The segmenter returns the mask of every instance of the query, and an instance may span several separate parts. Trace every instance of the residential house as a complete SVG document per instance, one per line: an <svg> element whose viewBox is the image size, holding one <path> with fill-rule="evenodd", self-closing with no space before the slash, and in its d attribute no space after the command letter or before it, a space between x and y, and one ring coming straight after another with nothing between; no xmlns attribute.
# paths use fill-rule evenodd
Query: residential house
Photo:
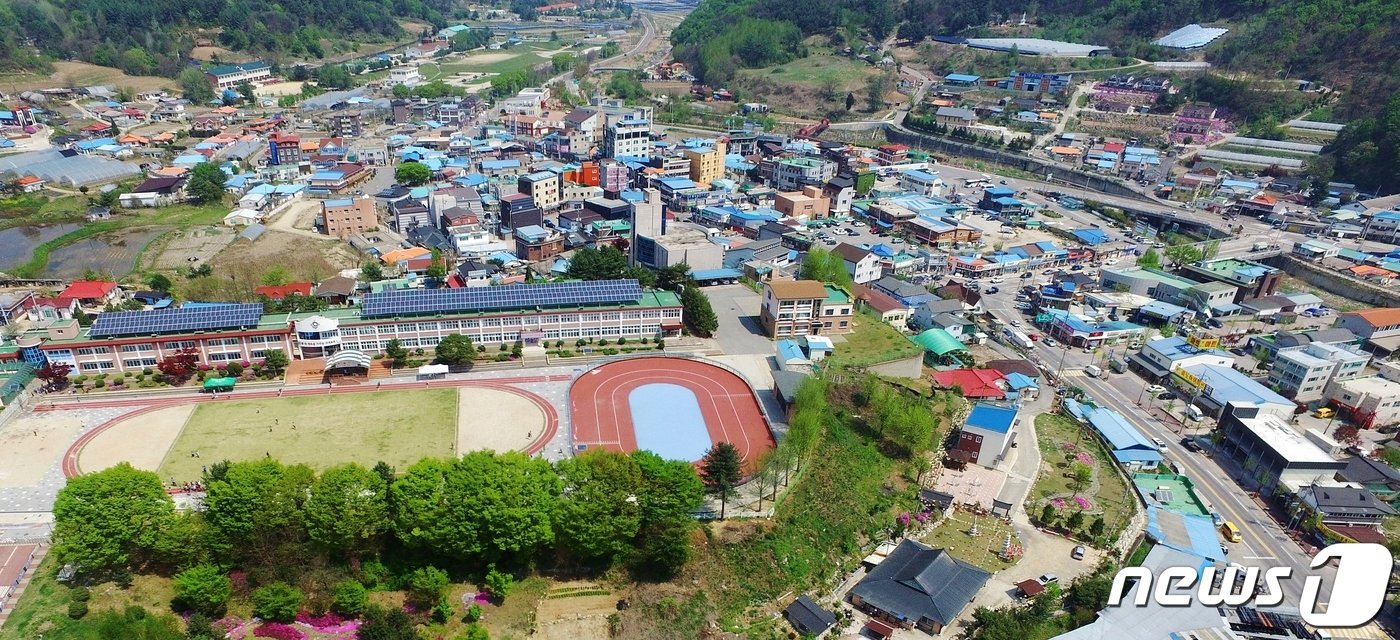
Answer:
<svg viewBox="0 0 1400 640"><path fill-rule="evenodd" d="M850 294L837 286L812 280L773 280L765 283L760 322L769 338L792 337L806 335L824 335L849 333L854 304Z"/></svg>
<svg viewBox="0 0 1400 640"><path fill-rule="evenodd" d="M798 596L794 602L784 609L783 614L795 631L803 637L817 638L833 627L837 621L834 615L821 607L805 594Z"/></svg>
<svg viewBox="0 0 1400 640"><path fill-rule="evenodd" d="M1226 258L1183 265L1180 270L1181 275L1203 281L1216 281L1239 287L1234 302L1238 304L1247 298L1257 298L1274 294L1284 275L1282 270L1255 262L1231 258Z"/></svg>
<svg viewBox="0 0 1400 640"><path fill-rule="evenodd" d="M1361 376L1370 359L1369 355L1349 347L1324 343L1311 343L1304 346L1278 350L1268 375L1268 383L1283 395L1299 402L1311 402L1321 399L1329 382L1354 379Z"/></svg>
<svg viewBox="0 0 1400 640"><path fill-rule="evenodd" d="M976 113L970 109L955 107L939 107L935 113L935 120L939 124L951 127L969 127L976 123L977 119Z"/></svg>
<svg viewBox="0 0 1400 640"><path fill-rule="evenodd" d="M837 245L833 252L843 260L846 270L852 277L854 284L866 284L881 278L882 270L879 257L871 251L844 242Z"/></svg>
<svg viewBox="0 0 1400 640"><path fill-rule="evenodd" d="M856 284L853 291L859 303L868 309L879 315L882 321L899 330L904 331L908 327L911 311L909 307L885 293L861 284Z"/></svg>
<svg viewBox="0 0 1400 640"><path fill-rule="evenodd" d="M313 291L313 295L326 300L329 304L338 305L351 303L356 295L359 284L355 279L343 276L334 276L317 284Z"/></svg>
<svg viewBox="0 0 1400 640"><path fill-rule="evenodd" d="M920 170L910 170L901 173L899 183L900 188L906 191L932 197L945 197L948 193L948 187L937 173Z"/></svg>
<svg viewBox="0 0 1400 640"><path fill-rule="evenodd" d="M991 577L988 572L952 557L946 550L933 548L917 541L905 539L851 589L850 598L853 605L880 621L902 628L915 628L936 635L955 620Z"/></svg>
<svg viewBox="0 0 1400 640"><path fill-rule="evenodd" d="M160 177L148 178L130 191L119 196L119 202L123 208L158 207L178 203L185 199L186 177Z"/></svg>
<svg viewBox="0 0 1400 640"><path fill-rule="evenodd" d="M1361 428L1368 429L1391 425L1400 422L1400 383L1379 377L1366 377L1347 380L1334 380L1328 384L1324 392L1324 397L1326 404L1335 408L1341 416Z"/></svg>
<svg viewBox="0 0 1400 640"><path fill-rule="evenodd" d="M514 233L516 248L515 255L526 262L536 262L550 258L564 251L564 237L559 231L536 225L528 225L521 227L515 228Z"/></svg>
<svg viewBox="0 0 1400 640"><path fill-rule="evenodd" d="M1012 429L1017 419L1017 412L1015 408L1005 407L984 403L977 403L970 412L959 430L956 443L949 453L950 457L961 462L970 463L989 468L995 468L1003 459L1015 438Z"/></svg>
<svg viewBox="0 0 1400 640"><path fill-rule="evenodd" d="M1378 498L1365 488L1342 486L1325 486L1315 483L1302 487L1297 494L1298 501L1309 513L1320 515L1322 523L1331 527L1364 527L1377 529L1384 518L1397 515L1396 509ZM1379 536L1366 542L1383 542L1384 536Z"/></svg>
<svg viewBox="0 0 1400 640"><path fill-rule="evenodd" d="M914 306L910 319L910 324L920 330L938 327L946 329L957 326L957 331L949 331L957 338L962 332L962 327L965 321L964 315L965 309L962 301L955 299L944 300L938 299L932 299L920 303Z"/></svg>
<svg viewBox="0 0 1400 640"><path fill-rule="evenodd" d="M873 288L891 296L912 309L925 302L938 299L938 297L923 286L917 285L893 276L888 275L870 283Z"/></svg>
<svg viewBox="0 0 1400 640"><path fill-rule="evenodd" d="M1359 484L1364 487L1379 499L1394 506L1400 499L1400 471L1380 460L1365 456L1353 456L1345 459L1346 467L1335 474L1336 481Z"/></svg>
<svg viewBox="0 0 1400 640"><path fill-rule="evenodd" d="M57 296L60 301L75 301L83 308L99 308L111 304L120 303L124 298L123 291L116 282L104 281L73 281Z"/></svg>
<svg viewBox="0 0 1400 640"><path fill-rule="evenodd" d="M1374 348L1385 351L1394 351L1400 347L1400 308L1374 308L1340 314L1336 326L1349 330L1354 334L1364 339Z"/></svg>
<svg viewBox="0 0 1400 640"><path fill-rule="evenodd" d="M841 174L834 177L823 186L823 193L830 202L830 214L840 216L849 214L855 197L854 176Z"/></svg>
<svg viewBox="0 0 1400 640"><path fill-rule="evenodd" d="M773 166L772 186L780 191L795 191L807 185L822 187L836 176L836 164L820 158L804 156L781 158Z"/></svg>

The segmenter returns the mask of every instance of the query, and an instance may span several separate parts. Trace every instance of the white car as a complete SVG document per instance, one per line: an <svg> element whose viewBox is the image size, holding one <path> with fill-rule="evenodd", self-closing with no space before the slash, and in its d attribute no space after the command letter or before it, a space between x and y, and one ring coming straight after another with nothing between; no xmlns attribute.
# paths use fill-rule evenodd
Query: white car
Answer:
<svg viewBox="0 0 1400 640"><path fill-rule="evenodd" d="M990 279L990 283L995 284L1000 284L1004 282L1004 277L1000 276L995 276Z"/></svg>
<svg viewBox="0 0 1400 640"><path fill-rule="evenodd" d="M1022 324L1020 320L1012 320L1010 324L1014 327L1020 327Z"/></svg>
<svg viewBox="0 0 1400 640"><path fill-rule="evenodd" d="M1045 346L1053 348L1057 346L1056 341L1052 339L1047 337L1042 341Z"/></svg>
<svg viewBox="0 0 1400 640"><path fill-rule="evenodd" d="M1164 393L1168 390L1163 386L1154 384L1147 387L1145 391L1148 394L1155 396L1162 393Z"/></svg>
<svg viewBox="0 0 1400 640"><path fill-rule="evenodd" d="M1118 264L1119 260L1115 258L1110 258L1104 261L1104 265L1111 266Z"/></svg>
<svg viewBox="0 0 1400 640"><path fill-rule="evenodd" d="M1152 438L1152 442L1156 445L1159 451L1164 453L1167 452L1167 445L1162 439L1158 438Z"/></svg>
<svg viewBox="0 0 1400 640"><path fill-rule="evenodd" d="M1152 247L1160 249L1166 247L1165 243L1161 242L1155 242Z"/></svg>

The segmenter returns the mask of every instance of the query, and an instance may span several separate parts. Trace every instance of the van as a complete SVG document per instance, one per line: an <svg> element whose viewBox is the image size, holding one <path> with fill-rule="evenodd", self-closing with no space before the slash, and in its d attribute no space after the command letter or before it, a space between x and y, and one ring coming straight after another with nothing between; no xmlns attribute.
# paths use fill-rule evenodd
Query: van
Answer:
<svg viewBox="0 0 1400 640"><path fill-rule="evenodd" d="M1319 407L1314 413L1314 417L1321 419L1329 419L1335 416L1335 410L1331 407Z"/></svg>
<svg viewBox="0 0 1400 640"><path fill-rule="evenodd" d="M1239 529L1230 521L1225 521L1220 526L1220 530L1225 539L1233 543L1238 543L1242 541L1242 535Z"/></svg>
<svg viewBox="0 0 1400 640"><path fill-rule="evenodd" d="M1201 421L1204 417L1203 413L1196 405L1187 405L1186 410L1186 415L1188 419L1195 421Z"/></svg>
<svg viewBox="0 0 1400 640"><path fill-rule="evenodd" d="M1103 372L1101 368L1095 365L1086 365L1084 369L1085 374L1091 377L1098 378L1102 376Z"/></svg>

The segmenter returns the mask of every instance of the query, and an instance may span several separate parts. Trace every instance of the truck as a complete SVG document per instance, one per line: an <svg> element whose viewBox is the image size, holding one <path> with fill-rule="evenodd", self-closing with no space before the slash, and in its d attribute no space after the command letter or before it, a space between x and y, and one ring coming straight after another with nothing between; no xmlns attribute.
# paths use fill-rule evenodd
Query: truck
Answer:
<svg viewBox="0 0 1400 640"><path fill-rule="evenodd" d="M1251 247L1251 251L1256 252L1266 250L1270 247L1269 243L1260 241L1255 241Z"/></svg>
<svg viewBox="0 0 1400 640"><path fill-rule="evenodd" d="M1003 336L1011 343L1028 350L1034 348L1034 341L1023 332L1008 327L1003 330Z"/></svg>

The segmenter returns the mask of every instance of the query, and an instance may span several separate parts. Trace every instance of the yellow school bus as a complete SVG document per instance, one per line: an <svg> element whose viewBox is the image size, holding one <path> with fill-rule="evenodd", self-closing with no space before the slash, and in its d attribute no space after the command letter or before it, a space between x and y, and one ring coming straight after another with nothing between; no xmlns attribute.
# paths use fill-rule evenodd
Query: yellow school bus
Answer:
<svg viewBox="0 0 1400 640"><path fill-rule="evenodd" d="M1242 541L1242 535L1239 529L1230 521L1226 521L1221 524L1220 529L1223 536L1230 542L1237 543Z"/></svg>

